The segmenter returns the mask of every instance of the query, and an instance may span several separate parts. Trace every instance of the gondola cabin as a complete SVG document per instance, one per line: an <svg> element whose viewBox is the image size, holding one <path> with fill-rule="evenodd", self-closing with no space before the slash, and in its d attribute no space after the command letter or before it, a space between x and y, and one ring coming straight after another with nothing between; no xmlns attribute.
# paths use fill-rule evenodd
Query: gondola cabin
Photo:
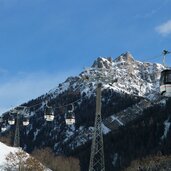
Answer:
<svg viewBox="0 0 171 171"><path fill-rule="evenodd" d="M65 121L67 125L70 125L75 124L75 113L74 115L73 111L68 111L65 115Z"/></svg>
<svg viewBox="0 0 171 171"><path fill-rule="evenodd" d="M168 69L164 70L161 72L160 83L160 94L167 97L171 97L171 69Z"/></svg>
<svg viewBox="0 0 171 171"><path fill-rule="evenodd" d="M8 124L10 125L14 125L15 123L15 118L12 116L10 116L8 120Z"/></svg>
<svg viewBox="0 0 171 171"><path fill-rule="evenodd" d="M1 127L1 131L3 132L7 130L7 128L5 124L4 123Z"/></svg>
<svg viewBox="0 0 171 171"><path fill-rule="evenodd" d="M29 119L27 118L23 118L23 126L28 126L29 124Z"/></svg>
<svg viewBox="0 0 171 171"><path fill-rule="evenodd" d="M46 107L45 110L44 117L46 120L47 121L53 121L54 119L54 112L52 107Z"/></svg>

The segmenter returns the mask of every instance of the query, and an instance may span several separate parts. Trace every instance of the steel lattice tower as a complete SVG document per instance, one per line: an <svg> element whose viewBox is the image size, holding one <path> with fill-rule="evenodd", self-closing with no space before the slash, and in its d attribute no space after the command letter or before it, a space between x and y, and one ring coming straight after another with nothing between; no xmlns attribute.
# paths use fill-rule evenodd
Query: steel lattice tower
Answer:
<svg viewBox="0 0 171 171"><path fill-rule="evenodd" d="M19 114L17 113L16 127L15 132L14 143L14 147L20 147L20 135L19 122Z"/></svg>
<svg viewBox="0 0 171 171"><path fill-rule="evenodd" d="M112 82L114 82L115 74L115 73L112 68L112 65L107 68L105 68L101 67L100 63L97 63L97 66L93 68L87 68L84 74L82 75L83 79L87 81L88 82L96 82L97 87L96 90L96 111L95 118L94 131L92 140L91 151L89 167L89 171L105 171L104 153L103 144L102 122L101 113L101 95L102 83L104 83L108 84Z"/></svg>
<svg viewBox="0 0 171 171"><path fill-rule="evenodd" d="M102 84L100 83L97 84L96 101L96 111L95 120L94 131L92 143L91 150L90 162L89 167L89 171L105 171L104 156L103 141L103 137L101 123L102 125L101 112L101 90Z"/></svg>

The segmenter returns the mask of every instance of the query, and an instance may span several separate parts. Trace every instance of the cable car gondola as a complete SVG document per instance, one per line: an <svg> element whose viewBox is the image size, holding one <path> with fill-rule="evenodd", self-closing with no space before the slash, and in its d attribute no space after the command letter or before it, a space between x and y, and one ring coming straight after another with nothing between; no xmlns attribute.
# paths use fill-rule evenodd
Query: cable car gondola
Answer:
<svg viewBox="0 0 171 171"><path fill-rule="evenodd" d="M7 130L7 127L4 123L1 127L1 131L3 132Z"/></svg>
<svg viewBox="0 0 171 171"><path fill-rule="evenodd" d="M70 125L75 124L75 115L73 111L74 111L74 106L72 103L70 107L72 108L70 109L68 109L65 115L65 121L67 125Z"/></svg>
<svg viewBox="0 0 171 171"><path fill-rule="evenodd" d="M15 123L15 118L11 115L8 120L8 124L10 125L14 125Z"/></svg>
<svg viewBox="0 0 171 171"><path fill-rule="evenodd" d="M160 94L167 97L171 97L171 68L168 68L166 69L161 72L160 83ZM171 52L169 52L165 50L163 52L164 57L163 58L163 64L165 67L165 56L166 54L171 53Z"/></svg>
<svg viewBox="0 0 171 171"><path fill-rule="evenodd" d="M171 97L171 69L166 69L168 70L164 70L161 72L160 85L160 91L161 95L163 95L167 97Z"/></svg>
<svg viewBox="0 0 171 171"><path fill-rule="evenodd" d="M23 126L28 126L29 124L29 119L25 117L24 119L23 117L23 122L22 120Z"/></svg>
<svg viewBox="0 0 171 171"><path fill-rule="evenodd" d="M28 126L30 122L28 116L30 111L29 111L27 107L24 107L23 112L24 113L23 116L22 122L23 126Z"/></svg>
<svg viewBox="0 0 171 171"><path fill-rule="evenodd" d="M54 119L54 113L53 108L49 106L46 104L44 115L44 117L46 120L47 121L53 121Z"/></svg>

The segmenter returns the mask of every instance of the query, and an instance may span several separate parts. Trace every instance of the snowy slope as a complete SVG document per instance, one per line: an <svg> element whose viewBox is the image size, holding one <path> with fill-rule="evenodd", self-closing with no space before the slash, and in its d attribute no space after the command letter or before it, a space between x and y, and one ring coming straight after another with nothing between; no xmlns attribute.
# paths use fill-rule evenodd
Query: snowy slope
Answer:
<svg viewBox="0 0 171 171"><path fill-rule="evenodd" d="M1 166L5 165L5 161L6 163L5 159L7 155L11 152L14 153L18 151L18 149L13 147L10 147L0 142L0 168L1 170Z"/></svg>
<svg viewBox="0 0 171 171"><path fill-rule="evenodd" d="M18 150L19 152L19 148L10 147L0 142L0 171L4 171L4 168L6 161L7 154L8 156L10 152L13 153L17 152ZM52 171L49 169L45 169L45 171Z"/></svg>

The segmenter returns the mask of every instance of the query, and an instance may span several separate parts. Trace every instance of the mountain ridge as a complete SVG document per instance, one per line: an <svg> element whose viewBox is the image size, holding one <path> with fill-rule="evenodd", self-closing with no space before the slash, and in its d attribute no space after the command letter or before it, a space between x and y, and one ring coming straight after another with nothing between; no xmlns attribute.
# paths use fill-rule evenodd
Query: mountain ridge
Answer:
<svg viewBox="0 0 171 171"><path fill-rule="evenodd" d="M47 146L51 147L57 155L63 154L64 155L73 155L81 159L80 160L83 171L84 169L84 161L85 155L88 161L89 152L90 154L90 147L94 126L96 87L96 80L87 81L82 78L85 77L95 77L99 75L107 79L102 79L102 117L103 121L102 126L104 137L110 140L112 135L112 139L124 129L133 123L134 124L141 122L146 115L144 111L154 107L158 100L158 106L165 105L166 101L165 99L161 98L159 91L159 83L160 73L164 67L160 64L136 61L128 51L115 59L109 58L99 57L95 60L90 68L87 68L77 76L73 77L74 76L69 77L62 83L47 93L39 97L24 104L25 105L30 108L30 125L26 128L26 132L24 134L24 127L22 130L22 134L21 143L25 150L30 152L37 148L43 148ZM76 119L76 124L68 127L65 123L65 117L66 106L74 102L74 111ZM52 123L44 121L44 108L47 100L49 106L53 107L55 111L55 119ZM124 156L118 152L116 157L114 154L116 161L116 165L119 169L118 163L121 156L124 160ZM116 166L111 162L108 166L112 168ZM84 151L85 147L89 149L85 153ZM112 152L108 151L110 157ZM146 104L144 108L142 105ZM4 116L7 118L8 114Z"/></svg>
<svg viewBox="0 0 171 171"><path fill-rule="evenodd" d="M51 93L58 93L58 94L65 90L70 86L74 89L75 85L77 81L81 83L83 83L82 78L80 76L84 75L95 74L96 72L96 68L105 69L101 72L111 72L112 76L110 86L107 84L108 87L112 88L116 91L122 91L129 94L131 93L135 95L144 96L152 100L152 99L156 97L152 97L151 98L152 94L159 95L159 83L160 73L164 68L164 66L160 64L154 63L136 61L131 54L132 53L126 52L121 55L115 59L114 60L110 57L105 58L103 57L99 57L94 61L92 66L90 67L95 69L90 73L87 72L91 72L85 69L79 76L66 78L66 81L54 89L49 91L49 95ZM88 88L83 88L87 90L85 91L91 90ZM93 86L96 82L92 82ZM80 90L82 87L84 86L80 86ZM93 91L95 88L94 86Z"/></svg>

